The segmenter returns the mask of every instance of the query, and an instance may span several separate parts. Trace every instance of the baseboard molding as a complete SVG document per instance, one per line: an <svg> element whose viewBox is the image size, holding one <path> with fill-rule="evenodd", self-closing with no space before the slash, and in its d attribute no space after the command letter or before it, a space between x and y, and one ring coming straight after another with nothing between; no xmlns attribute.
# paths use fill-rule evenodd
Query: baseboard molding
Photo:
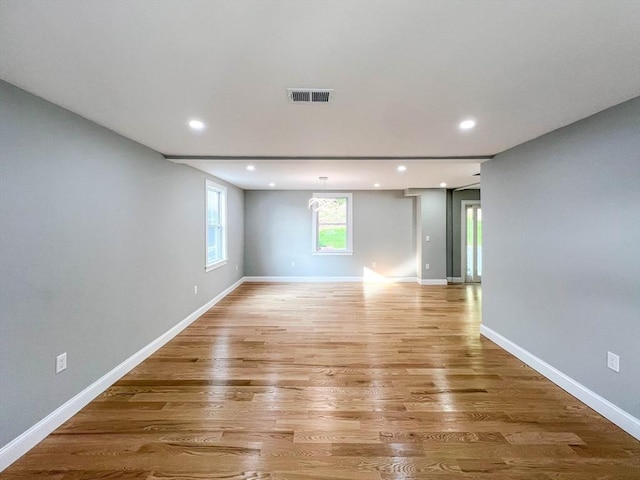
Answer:
<svg viewBox="0 0 640 480"><path fill-rule="evenodd" d="M363 277L357 277L311 276L245 276L244 278L245 282L252 283L316 283L339 282L363 282Z"/></svg>
<svg viewBox="0 0 640 480"><path fill-rule="evenodd" d="M640 441L640 420L625 411L542 360L485 325L481 325L480 333L487 338L518 358L532 368L581 401Z"/></svg>
<svg viewBox="0 0 640 480"><path fill-rule="evenodd" d="M245 279L241 279L193 312L180 322L127 359L37 423L0 449L0 473L46 437L109 387L173 338L208 310L243 283Z"/></svg>
<svg viewBox="0 0 640 480"><path fill-rule="evenodd" d="M428 285L432 286L437 285L442 285L446 286L448 283L446 278L444 279L418 279L417 282L420 285L424 285L422 286Z"/></svg>
<svg viewBox="0 0 640 480"><path fill-rule="evenodd" d="M464 283L462 277L447 277L447 282L450 283L455 284L459 284Z"/></svg>
<svg viewBox="0 0 640 480"><path fill-rule="evenodd" d="M250 283L335 283L346 282L353 283L362 282L385 283L412 283L416 282L416 277L393 277L367 278L360 276L246 276L243 281Z"/></svg>

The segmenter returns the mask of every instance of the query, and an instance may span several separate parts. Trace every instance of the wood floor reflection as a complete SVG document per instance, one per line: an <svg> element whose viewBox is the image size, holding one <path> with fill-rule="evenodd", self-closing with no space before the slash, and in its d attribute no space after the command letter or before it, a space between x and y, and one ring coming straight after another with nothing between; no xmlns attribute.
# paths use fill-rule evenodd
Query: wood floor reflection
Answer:
<svg viewBox="0 0 640 480"><path fill-rule="evenodd" d="M523 479L537 480L640 479L640 443L494 344L479 336L481 288L477 286L424 287L411 284L351 284L244 284L149 359L141 364L2 474L1 478L78 480L83 479L241 479L304 480Z"/></svg>

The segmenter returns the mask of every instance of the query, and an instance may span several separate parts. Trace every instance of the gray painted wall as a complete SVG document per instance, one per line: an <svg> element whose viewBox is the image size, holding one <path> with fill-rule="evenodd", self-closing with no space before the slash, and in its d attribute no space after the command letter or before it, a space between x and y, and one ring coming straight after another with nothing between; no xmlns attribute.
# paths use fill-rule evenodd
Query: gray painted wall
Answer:
<svg viewBox="0 0 640 480"><path fill-rule="evenodd" d="M311 238L312 234L311 213L307 206L313 191L245 191L245 275L250 276L362 276L364 266L382 275L394 277L416 277L414 219L414 199L403 196L401 191L353 191L354 239L354 255L311 255ZM372 262L376 262L377 267L372 269Z"/></svg>
<svg viewBox="0 0 640 480"><path fill-rule="evenodd" d="M447 278L446 270L447 266L446 249L447 238L446 233L446 220L447 206L446 189L423 189L417 198L420 203L420 211L419 215L421 232L418 237L422 243L422 248L419 256L420 274L420 279L435 279L442 280ZM426 242L426 236L429 236L430 240ZM428 262L429 269L425 268Z"/></svg>
<svg viewBox="0 0 640 480"><path fill-rule="evenodd" d="M640 125L640 101L639 97L502 153L482 166L482 194L484 229L483 323L637 418L640 414ZM607 350L622 356L620 374L606 368Z"/></svg>
<svg viewBox="0 0 640 480"><path fill-rule="evenodd" d="M229 230L229 264L209 273L204 273L204 173L165 161L162 155L6 83L0 81L0 446L3 446L242 277L243 267L243 190L228 186ZM68 369L57 376L54 372L55 356L68 351ZM199 285L199 294L194 296L193 285Z"/></svg>

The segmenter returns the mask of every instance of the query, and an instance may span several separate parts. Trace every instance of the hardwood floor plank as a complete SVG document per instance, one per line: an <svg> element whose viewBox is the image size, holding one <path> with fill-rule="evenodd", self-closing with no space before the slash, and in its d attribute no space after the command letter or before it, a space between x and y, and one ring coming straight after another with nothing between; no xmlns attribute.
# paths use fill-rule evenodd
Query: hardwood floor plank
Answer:
<svg viewBox="0 0 640 480"><path fill-rule="evenodd" d="M555 444L578 445L585 445L584 441L574 433L570 432L520 432L507 434L506 433L505 437L509 443L516 444L536 445Z"/></svg>
<svg viewBox="0 0 640 480"><path fill-rule="evenodd" d="M640 476L640 443L490 341L479 336L481 288L477 286L428 287L406 284L244 284L97 398L0 475L2 479L98 480L103 479L166 480L240 479L249 480L414 480L418 479L477 480L637 480Z"/></svg>
<svg viewBox="0 0 640 480"><path fill-rule="evenodd" d="M311 443L332 444L336 443L345 444L349 443L362 444L382 444L379 432L375 431L345 431L343 432L334 430L328 431L309 431L299 430L294 432L294 443Z"/></svg>

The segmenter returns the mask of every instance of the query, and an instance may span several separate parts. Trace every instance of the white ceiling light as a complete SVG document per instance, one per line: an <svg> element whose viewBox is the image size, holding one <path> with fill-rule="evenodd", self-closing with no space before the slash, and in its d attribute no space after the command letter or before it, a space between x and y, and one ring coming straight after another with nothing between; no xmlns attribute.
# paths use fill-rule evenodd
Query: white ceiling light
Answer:
<svg viewBox="0 0 640 480"><path fill-rule="evenodd" d="M441 184L440 182L440 187L443 188L445 188L447 185L447 183L443 182Z"/></svg>
<svg viewBox="0 0 640 480"><path fill-rule="evenodd" d="M315 211L318 211L325 208L326 206L330 204L332 200L327 198L321 197L311 197L308 202L308 208ZM326 185L329 178L325 176L322 176L317 179L323 184L323 190L326 190Z"/></svg>
<svg viewBox="0 0 640 480"><path fill-rule="evenodd" d="M274 187L277 185L273 182L272 182L270 183L269 184L270 187Z"/></svg>
<svg viewBox="0 0 640 480"><path fill-rule="evenodd" d="M379 186L380 188L380 184L378 183L374 183L374 187L378 188Z"/></svg>
<svg viewBox="0 0 640 480"><path fill-rule="evenodd" d="M192 129L196 130L200 130L204 129L205 126L203 122L199 120L194 120L196 119L189 121L189 125Z"/></svg>
<svg viewBox="0 0 640 480"><path fill-rule="evenodd" d="M403 165L401 165L397 167L397 171L399 172L403 172L407 170L407 167Z"/></svg>
<svg viewBox="0 0 640 480"><path fill-rule="evenodd" d="M251 165L249 165L245 168L249 171L255 171L255 166Z"/></svg>
<svg viewBox="0 0 640 480"><path fill-rule="evenodd" d="M462 130L469 130L475 127L476 123L474 119L468 119L463 121L459 124L459 128Z"/></svg>

